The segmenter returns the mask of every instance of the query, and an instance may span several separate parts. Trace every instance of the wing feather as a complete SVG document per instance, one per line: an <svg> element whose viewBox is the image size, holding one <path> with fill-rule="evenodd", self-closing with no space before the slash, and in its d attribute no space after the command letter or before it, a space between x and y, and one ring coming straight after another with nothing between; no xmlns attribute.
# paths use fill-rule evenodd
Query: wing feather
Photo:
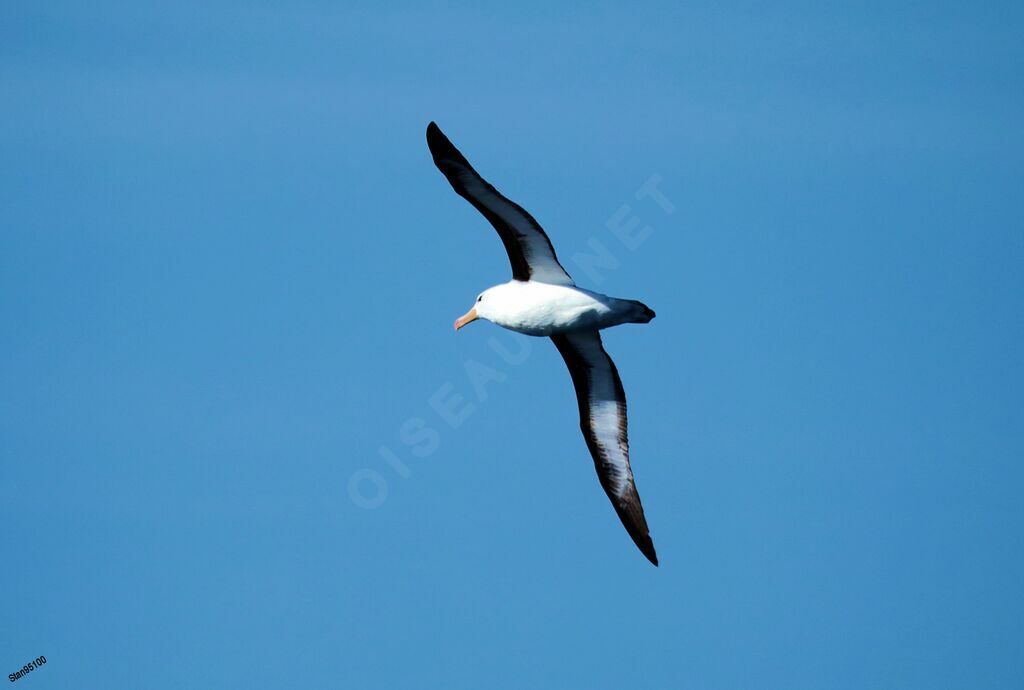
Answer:
<svg viewBox="0 0 1024 690"><path fill-rule="evenodd" d="M581 429L594 461L600 482L628 533L640 550L654 565L658 565L657 557L634 480L629 460L626 398L616 367L604 349L598 331L584 331L550 336L566 363L577 394Z"/></svg>
<svg viewBox="0 0 1024 690"><path fill-rule="evenodd" d="M514 279L524 281L529 280L560 285L574 285L573 280L559 263L549 238L534 218L520 206L506 198L478 174L435 123L431 122L427 129L427 142L436 166L445 176L455 191L473 205L496 229L508 253Z"/></svg>

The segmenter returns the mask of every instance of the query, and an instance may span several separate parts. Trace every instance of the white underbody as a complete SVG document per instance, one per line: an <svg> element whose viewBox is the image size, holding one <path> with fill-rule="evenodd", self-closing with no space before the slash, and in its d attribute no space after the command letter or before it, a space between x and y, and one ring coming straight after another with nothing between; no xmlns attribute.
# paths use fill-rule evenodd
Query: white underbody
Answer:
<svg viewBox="0 0 1024 690"><path fill-rule="evenodd" d="M644 312L648 311L639 302L614 298L573 286L556 285L532 281L513 281L490 288L484 292L475 307L478 316L508 329L529 335L541 336L585 330L598 330L629 322L644 322Z"/></svg>

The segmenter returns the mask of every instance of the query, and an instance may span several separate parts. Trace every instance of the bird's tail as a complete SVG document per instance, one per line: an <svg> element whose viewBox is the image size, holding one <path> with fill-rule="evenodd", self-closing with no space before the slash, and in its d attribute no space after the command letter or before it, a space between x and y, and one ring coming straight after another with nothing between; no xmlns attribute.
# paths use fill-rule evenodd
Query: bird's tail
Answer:
<svg viewBox="0 0 1024 690"><path fill-rule="evenodd" d="M633 308L630 314L629 323L648 323L656 316L655 312L642 302L635 300L628 300L628 302Z"/></svg>

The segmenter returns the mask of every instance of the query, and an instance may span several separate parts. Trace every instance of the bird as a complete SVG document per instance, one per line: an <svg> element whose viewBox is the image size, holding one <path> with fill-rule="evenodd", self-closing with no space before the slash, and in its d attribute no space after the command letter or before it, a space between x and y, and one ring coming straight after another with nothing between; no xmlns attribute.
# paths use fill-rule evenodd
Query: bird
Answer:
<svg viewBox="0 0 1024 690"><path fill-rule="evenodd" d="M599 330L626 323L648 324L656 313L640 301L616 298L578 287L559 262L550 239L538 222L523 208L500 193L480 175L434 122L429 123L425 135L434 163L457 194L469 202L496 229L511 262L512 280L483 290L470 310L454 322L456 332L475 320L486 320L517 333L550 338L567 365L577 398L581 432L595 464L598 478L627 532L643 555L657 567L658 560L630 465L627 426L627 406L624 390L615 364L604 349Z"/></svg>

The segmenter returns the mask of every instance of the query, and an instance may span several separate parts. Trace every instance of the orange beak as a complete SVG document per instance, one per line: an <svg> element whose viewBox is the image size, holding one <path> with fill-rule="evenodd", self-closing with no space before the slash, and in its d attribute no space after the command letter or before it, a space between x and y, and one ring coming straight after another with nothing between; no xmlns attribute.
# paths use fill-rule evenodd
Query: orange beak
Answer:
<svg viewBox="0 0 1024 690"><path fill-rule="evenodd" d="M464 315L455 320L454 326L456 331L479 317L474 307Z"/></svg>

